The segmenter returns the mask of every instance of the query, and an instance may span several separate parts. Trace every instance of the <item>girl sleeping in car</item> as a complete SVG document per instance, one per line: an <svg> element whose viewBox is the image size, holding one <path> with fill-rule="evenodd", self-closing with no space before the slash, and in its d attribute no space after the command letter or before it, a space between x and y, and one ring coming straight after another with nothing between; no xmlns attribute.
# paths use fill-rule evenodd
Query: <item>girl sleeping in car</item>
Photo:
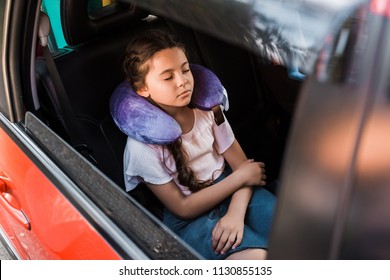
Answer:
<svg viewBox="0 0 390 280"><path fill-rule="evenodd" d="M275 196L262 187L266 184L265 167L263 163L247 159L222 111L228 107L227 95L218 78L209 70L200 65L190 64L183 45L167 32L159 30L151 30L132 40L128 47L123 65L126 79L115 91L110 100L111 113L117 125L128 137L124 155L124 175L127 192L134 189L142 182L155 194L165 207L164 211L163 222L206 259L265 259L267 254L268 238L274 213Z"/></svg>

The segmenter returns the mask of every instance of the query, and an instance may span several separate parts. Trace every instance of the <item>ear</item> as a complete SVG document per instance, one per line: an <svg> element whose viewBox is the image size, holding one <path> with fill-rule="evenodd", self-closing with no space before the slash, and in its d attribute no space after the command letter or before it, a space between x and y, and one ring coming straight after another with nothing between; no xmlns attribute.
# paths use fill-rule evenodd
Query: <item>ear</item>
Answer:
<svg viewBox="0 0 390 280"><path fill-rule="evenodd" d="M144 86L138 90L136 91L138 95L139 95L146 98L150 97L150 95L147 87L146 85Z"/></svg>

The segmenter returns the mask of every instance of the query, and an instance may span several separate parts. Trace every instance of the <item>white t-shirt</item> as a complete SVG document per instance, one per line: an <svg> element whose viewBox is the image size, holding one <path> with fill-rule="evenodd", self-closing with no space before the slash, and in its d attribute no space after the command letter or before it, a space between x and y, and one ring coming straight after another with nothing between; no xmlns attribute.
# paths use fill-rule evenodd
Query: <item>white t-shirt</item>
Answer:
<svg viewBox="0 0 390 280"><path fill-rule="evenodd" d="M182 145L189 157L189 165L196 175L199 180L215 180L222 173L224 166L224 158L222 154L232 145L235 138L230 125L226 119L224 123L219 126L215 124L213 112L194 109L195 122L191 131L182 135ZM185 186L180 185L177 178L176 164L172 156L166 148L162 145L145 144L128 136L126 147L124 153L124 175L126 191L133 190L140 182L145 182L157 185L168 183L173 179L185 196L191 194L191 191Z"/></svg>

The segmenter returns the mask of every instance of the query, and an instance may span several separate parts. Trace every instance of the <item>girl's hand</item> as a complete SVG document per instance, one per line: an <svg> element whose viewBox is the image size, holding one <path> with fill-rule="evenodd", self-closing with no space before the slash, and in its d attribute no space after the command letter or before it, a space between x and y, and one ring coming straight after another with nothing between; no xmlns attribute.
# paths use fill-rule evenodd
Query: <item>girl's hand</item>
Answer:
<svg viewBox="0 0 390 280"><path fill-rule="evenodd" d="M239 167L236 172L240 172L243 180L244 180L243 185L248 185L252 186L257 185L266 185L266 180L265 182L266 177L265 172L264 166L265 167L264 163L260 162L256 162L252 159L247 159L249 160L244 161Z"/></svg>
<svg viewBox="0 0 390 280"><path fill-rule="evenodd" d="M225 216L220 219L214 228L212 232L212 247L216 254L225 254L228 250L232 248L234 249L240 245L242 241L244 229L244 223L243 219L233 213L228 212Z"/></svg>

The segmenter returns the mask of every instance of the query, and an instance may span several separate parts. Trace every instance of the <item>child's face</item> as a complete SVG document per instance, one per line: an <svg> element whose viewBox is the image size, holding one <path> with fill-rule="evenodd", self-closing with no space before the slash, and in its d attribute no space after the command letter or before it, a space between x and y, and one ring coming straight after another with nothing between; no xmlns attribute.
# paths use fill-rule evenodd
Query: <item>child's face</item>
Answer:
<svg viewBox="0 0 390 280"><path fill-rule="evenodd" d="M192 74L190 70L188 61L186 56L182 49L178 48L169 48L158 52L147 62L149 65L149 71L145 78L145 86L136 92L142 96L149 97L169 113L171 110L188 105L191 99L194 82Z"/></svg>

